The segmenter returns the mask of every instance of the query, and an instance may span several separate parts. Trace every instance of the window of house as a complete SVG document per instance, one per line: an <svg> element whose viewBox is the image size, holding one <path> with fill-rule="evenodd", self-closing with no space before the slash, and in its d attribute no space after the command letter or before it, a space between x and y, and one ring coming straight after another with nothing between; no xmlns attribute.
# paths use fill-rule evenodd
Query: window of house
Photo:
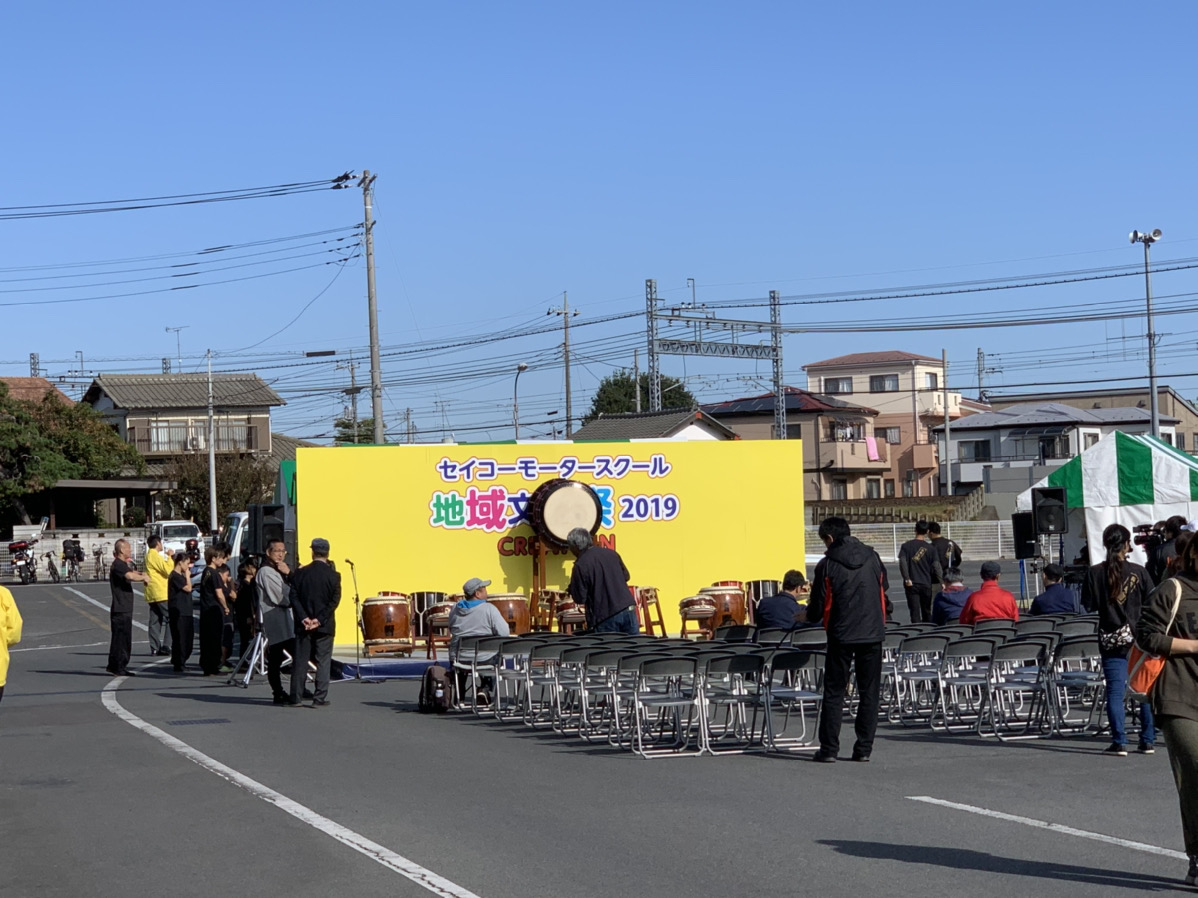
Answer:
<svg viewBox="0 0 1198 898"><path fill-rule="evenodd" d="M864 440L864 425L860 423L831 421L828 428L829 440L835 442L859 442Z"/></svg>
<svg viewBox="0 0 1198 898"><path fill-rule="evenodd" d="M910 498L914 496L914 482L907 478L903 483L903 496L906 498Z"/></svg>
<svg viewBox="0 0 1198 898"><path fill-rule="evenodd" d="M786 424L786 437L788 440L795 439L801 439L801 424ZM777 430L776 425L771 425L771 438L777 439Z"/></svg>
<svg viewBox="0 0 1198 898"><path fill-rule="evenodd" d="M889 392L897 392L899 389L899 378L898 374L887 374L883 375L871 375L869 379L869 391L872 393Z"/></svg>
<svg viewBox="0 0 1198 898"><path fill-rule="evenodd" d="M1184 432L1176 432L1176 444L1177 448L1181 450L1185 450L1185 439Z"/></svg>
<svg viewBox="0 0 1198 898"><path fill-rule="evenodd" d="M1088 449L1097 443L1100 439L1100 435L1095 433L1085 433L1083 436L1083 449Z"/></svg>
<svg viewBox="0 0 1198 898"><path fill-rule="evenodd" d="M959 460L963 462L987 462L991 460L991 440L964 440L957 443Z"/></svg>
<svg viewBox="0 0 1198 898"><path fill-rule="evenodd" d="M1172 435L1166 432L1162 432L1159 437L1165 442L1171 445L1173 444L1173 440Z"/></svg>
<svg viewBox="0 0 1198 898"><path fill-rule="evenodd" d="M827 377L823 379L823 391L827 394L852 394L853 390L852 377Z"/></svg>
<svg viewBox="0 0 1198 898"><path fill-rule="evenodd" d="M877 499L881 498L881 478L866 478L866 499Z"/></svg>
<svg viewBox="0 0 1198 898"><path fill-rule="evenodd" d="M845 500L848 498L847 493L847 479L843 478L836 478L832 480L831 489L831 498L834 500Z"/></svg>
<svg viewBox="0 0 1198 898"><path fill-rule="evenodd" d="M901 442L901 427L887 427L882 429L882 437L886 443L894 445Z"/></svg>
<svg viewBox="0 0 1198 898"><path fill-rule="evenodd" d="M939 388L938 379L938 374L936 373L930 372L925 374L925 388L929 390L935 390Z"/></svg>
<svg viewBox="0 0 1198 898"><path fill-rule="evenodd" d="M1039 450L1043 460L1070 458L1069 445L1069 439L1067 434L1052 435L1039 438Z"/></svg>
<svg viewBox="0 0 1198 898"><path fill-rule="evenodd" d="M887 498L895 498L895 481L891 478L887 478L883 480L883 486L884 496Z"/></svg>

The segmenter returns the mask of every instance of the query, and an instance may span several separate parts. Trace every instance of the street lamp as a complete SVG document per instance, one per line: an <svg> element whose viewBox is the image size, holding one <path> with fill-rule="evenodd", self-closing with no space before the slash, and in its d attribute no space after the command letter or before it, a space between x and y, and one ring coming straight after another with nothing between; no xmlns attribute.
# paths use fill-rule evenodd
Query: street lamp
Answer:
<svg viewBox="0 0 1198 898"><path fill-rule="evenodd" d="M1156 229L1149 234L1133 230L1130 235L1130 243L1143 243L1144 249L1146 289L1148 354L1151 430L1152 435L1159 439L1160 433L1155 357L1156 336L1154 328L1150 265L1150 245L1162 237L1162 230Z"/></svg>
<svg viewBox="0 0 1198 898"><path fill-rule="evenodd" d="M518 382L520 374L527 370L529 366L524 363L519 363L517 366L513 389L514 395L514 410L513 414L514 420L514 429L515 439L519 440L519 419L518 396Z"/></svg>

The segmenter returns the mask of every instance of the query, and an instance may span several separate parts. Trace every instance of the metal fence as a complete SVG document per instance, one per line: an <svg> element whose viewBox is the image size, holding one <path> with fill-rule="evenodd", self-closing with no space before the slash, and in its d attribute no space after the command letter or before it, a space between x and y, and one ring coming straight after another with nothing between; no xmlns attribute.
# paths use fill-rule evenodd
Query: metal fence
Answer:
<svg viewBox="0 0 1198 898"><path fill-rule="evenodd" d="M941 522L943 535L954 540L960 545L964 560L981 560L1014 558L1014 543L1010 521L974 521L952 522ZM914 536L913 524L908 523L851 524L853 535L874 548L885 562L897 562L899 547ZM822 554L822 543L818 536L818 526L807 526L805 530L807 555Z"/></svg>
<svg viewBox="0 0 1198 898"><path fill-rule="evenodd" d="M101 536L81 535L80 542L84 552L84 561L79 565L82 581L93 581L106 578L108 568L112 561L112 544L119 538L128 539L133 547L135 564L140 570L145 556L145 539L140 536L126 535L121 530ZM61 576L65 577L66 570L62 558L62 547L61 532L70 535L69 531L53 532L45 538L39 539L33 549L38 583L53 583L46 552L53 553ZM7 582L20 583L12 565L12 554L5 543L0 545L0 578ZM97 548L102 552L98 563L95 553Z"/></svg>

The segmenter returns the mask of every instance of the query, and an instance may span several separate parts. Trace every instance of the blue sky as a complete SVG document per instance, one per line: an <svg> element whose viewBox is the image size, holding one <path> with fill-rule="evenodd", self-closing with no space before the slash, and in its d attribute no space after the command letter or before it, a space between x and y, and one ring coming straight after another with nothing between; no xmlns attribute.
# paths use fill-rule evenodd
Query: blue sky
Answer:
<svg viewBox="0 0 1198 898"><path fill-rule="evenodd" d="M320 180L368 168L378 173L376 248L388 428L399 426L408 408L419 438L510 439L514 365L531 364L519 382L522 436L546 433L565 411L559 331L495 341L496 332L561 323L545 314L568 290L576 349L574 415L583 413L600 378L644 355L644 317L598 320L644 309L644 278L654 277L664 300L701 302L762 301L772 288L786 296L785 323L984 320L1007 311L1043 316L1037 327L886 333L792 334L785 341L787 381L805 387L804 363L848 352L896 348L953 360L952 386L975 394L977 349L990 353L990 388L1070 381L1129 384L1145 374L1143 318L1053 325L1054 316L1099 308L1144 309L1142 276L1002 291L831 305L800 304L809 294L902 288L1134 265L1143 259L1126 232L1161 227L1154 265L1198 257L1193 102L1198 7L1177 1L1140 7L1102 2L976 4L804 3L411 4L217 3L202 6L120 3L7 6L0 14L7 90L3 207L124 199ZM288 398L278 429L320 439L341 407L349 373L335 365L367 351L364 260L324 266L319 237L267 247L306 246L258 265L204 275L197 289L165 291L163 275L198 250L353 227L362 217L361 191L323 191L297 196L93 215L0 221L0 302L8 324L0 334L0 374L27 375L32 351L52 377L95 371L158 372L181 338L184 370L199 370L210 347L220 370L257 370ZM664 358L662 367L706 402L767 390L769 363ZM1158 317L1160 380L1198 397L1198 323L1192 313ZM1192 268L1154 276L1159 308L1191 308L1198 281ZM764 308L721 308L722 316L765 319ZM153 261L71 269L64 265L126 259ZM303 352L328 349L340 356L304 361Z"/></svg>

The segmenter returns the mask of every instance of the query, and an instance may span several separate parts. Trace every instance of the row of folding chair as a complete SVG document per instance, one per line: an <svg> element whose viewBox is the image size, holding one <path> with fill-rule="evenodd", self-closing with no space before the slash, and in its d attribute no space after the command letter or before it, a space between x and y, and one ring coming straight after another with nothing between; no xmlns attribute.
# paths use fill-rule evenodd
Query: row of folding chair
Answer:
<svg viewBox="0 0 1198 898"><path fill-rule="evenodd" d="M538 634L529 637L464 639L454 663L470 676L471 700L462 704L478 715L488 714L499 720L519 720L529 727L552 727L555 731L628 749L643 757L814 749L813 727L822 699L824 656L822 649L592 634L578 637ZM488 708L476 701L483 677L495 680L495 693Z"/></svg>

